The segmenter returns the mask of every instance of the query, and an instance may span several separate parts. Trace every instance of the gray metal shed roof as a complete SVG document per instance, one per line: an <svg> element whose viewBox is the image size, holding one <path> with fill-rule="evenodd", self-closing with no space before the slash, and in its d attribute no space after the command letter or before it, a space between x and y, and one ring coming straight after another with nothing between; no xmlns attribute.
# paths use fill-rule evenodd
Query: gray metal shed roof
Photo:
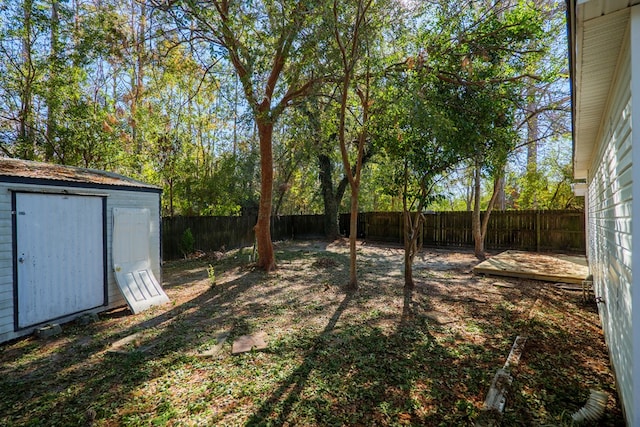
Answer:
<svg viewBox="0 0 640 427"><path fill-rule="evenodd" d="M0 182L13 182L38 183L52 185L67 185L75 187L89 187L108 188L123 187L135 191L144 191L161 192L161 188L122 175L101 170L60 165L8 158L0 158Z"/></svg>

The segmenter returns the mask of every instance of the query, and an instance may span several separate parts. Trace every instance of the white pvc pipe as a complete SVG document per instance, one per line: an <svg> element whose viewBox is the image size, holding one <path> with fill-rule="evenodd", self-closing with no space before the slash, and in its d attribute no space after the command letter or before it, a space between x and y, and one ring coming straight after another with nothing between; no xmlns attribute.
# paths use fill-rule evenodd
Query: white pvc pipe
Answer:
<svg viewBox="0 0 640 427"><path fill-rule="evenodd" d="M591 389L589 398L584 407L579 410L572 415L573 421L577 423L588 422L595 422L601 418L605 411L608 399L608 394L601 391Z"/></svg>

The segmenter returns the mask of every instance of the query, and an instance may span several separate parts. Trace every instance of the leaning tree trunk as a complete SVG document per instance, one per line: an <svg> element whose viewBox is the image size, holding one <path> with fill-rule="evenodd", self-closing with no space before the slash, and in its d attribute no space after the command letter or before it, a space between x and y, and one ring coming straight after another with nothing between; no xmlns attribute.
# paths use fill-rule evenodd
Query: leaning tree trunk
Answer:
<svg viewBox="0 0 640 427"><path fill-rule="evenodd" d="M499 175L494 178L493 189L492 195L487 207L486 211L481 223L481 237L483 244L483 250L484 248L484 243L486 239L487 232L489 220L491 214L499 195L503 189L502 186L502 175Z"/></svg>
<svg viewBox="0 0 640 427"><path fill-rule="evenodd" d="M479 160L476 160L476 168L474 178L474 208L472 216L472 230L474 241L474 254L478 259L483 260L486 258L485 247L485 242L488 226L490 216L501 189L501 174L494 177L493 191L483 218L481 220L480 203L480 184L481 178L480 167L481 165Z"/></svg>
<svg viewBox="0 0 640 427"><path fill-rule="evenodd" d="M257 222L254 229L256 238L258 257L257 266L268 272L276 268L273 246L271 239L270 224L272 201L273 173L273 162L272 145L273 125L270 121L265 123L258 123L261 169L261 189Z"/></svg>

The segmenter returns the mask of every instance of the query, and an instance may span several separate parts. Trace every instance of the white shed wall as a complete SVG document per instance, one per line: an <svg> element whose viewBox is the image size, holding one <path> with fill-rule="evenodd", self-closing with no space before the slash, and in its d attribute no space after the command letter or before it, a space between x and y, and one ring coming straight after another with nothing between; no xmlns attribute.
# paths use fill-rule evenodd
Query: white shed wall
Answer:
<svg viewBox="0 0 640 427"><path fill-rule="evenodd" d="M602 299L598 307L616 376L618 389L629 422L635 419L634 399L633 362L634 356L632 310L633 283L632 266L632 245L633 161L631 75L631 59L628 32L621 52L605 115L600 125L597 147L589 172L588 209L589 263L594 282L596 296Z"/></svg>
<svg viewBox="0 0 640 427"><path fill-rule="evenodd" d="M161 284L160 231L160 194L156 192L146 192L97 188L72 188L61 186L55 186L0 182L0 342L26 335L32 332L32 328L18 331L14 331L14 316L13 237L11 207L11 190L26 191L38 191L52 193L61 193L65 191L73 194L106 195L106 222L107 274L108 306L99 308L91 311L96 312L126 304L115 281L113 272L111 251L113 223L112 211L114 207L145 208L149 209L151 219L150 239L149 243L151 267L154 274ZM58 321L70 320L78 314L65 318Z"/></svg>

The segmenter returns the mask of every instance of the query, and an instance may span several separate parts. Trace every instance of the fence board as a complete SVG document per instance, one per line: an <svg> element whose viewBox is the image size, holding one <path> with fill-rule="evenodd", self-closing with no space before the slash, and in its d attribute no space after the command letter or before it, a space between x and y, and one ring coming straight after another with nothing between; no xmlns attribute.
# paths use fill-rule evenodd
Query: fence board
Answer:
<svg viewBox="0 0 640 427"><path fill-rule="evenodd" d="M585 253L585 228L584 213L579 211L553 210L549 211L493 211L490 217L485 245L490 250L508 249L534 251L560 251ZM194 250L213 251L225 247L229 249L254 244L253 228L256 222L256 216L235 217L182 217L164 218L162 224L163 259L174 259L183 256L180 242L186 230L190 228L194 238ZM425 247L473 247L471 212L460 212L438 212L425 214L422 236ZM403 222L401 212L369 212L358 214L358 237L376 241L402 244ZM324 220L322 215L273 216L271 223L272 240L279 240L297 238L318 238L324 236ZM339 218L341 234L348 236L350 214L341 214Z"/></svg>

